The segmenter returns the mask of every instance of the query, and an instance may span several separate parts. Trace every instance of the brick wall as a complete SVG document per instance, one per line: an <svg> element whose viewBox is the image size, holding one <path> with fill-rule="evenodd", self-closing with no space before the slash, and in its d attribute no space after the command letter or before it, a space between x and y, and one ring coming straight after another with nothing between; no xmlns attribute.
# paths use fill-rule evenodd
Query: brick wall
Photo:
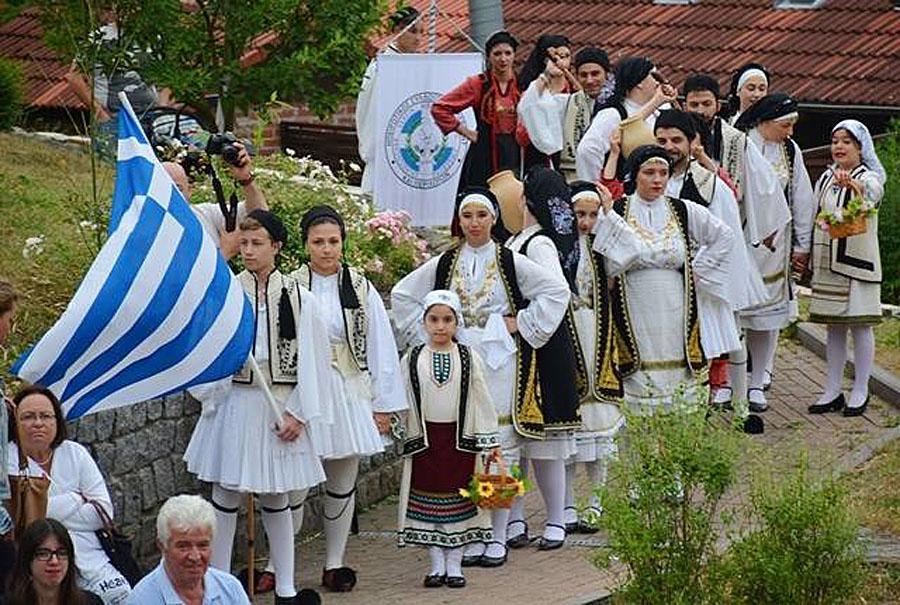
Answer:
<svg viewBox="0 0 900 605"><path fill-rule="evenodd" d="M345 126L355 126L355 100L341 105L333 115L325 120L321 120L306 108L302 106L295 106L280 110L272 123L266 125L263 132L264 143L260 152L264 154L276 152L281 149L278 125L283 121L306 122ZM235 131L241 136L246 137L252 137L258 123L259 118L256 112L252 111L246 114L239 115L236 119Z"/></svg>

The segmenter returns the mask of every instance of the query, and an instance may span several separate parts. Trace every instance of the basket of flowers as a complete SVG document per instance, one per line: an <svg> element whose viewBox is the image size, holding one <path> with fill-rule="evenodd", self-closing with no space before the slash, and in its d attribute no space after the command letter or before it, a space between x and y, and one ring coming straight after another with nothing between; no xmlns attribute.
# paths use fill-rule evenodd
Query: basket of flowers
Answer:
<svg viewBox="0 0 900 605"><path fill-rule="evenodd" d="M867 229L867 218L876 214L877 209L866 202L860 194L852 197L844 207L840 207L830 211L821 210L816 218L819 228L826 232L833 239L844 238L865 233Z"/></svg>
<svg viewBox="0 0 900 605"><path fill-rule="evenodd" d="M515 497L524 495L531 487L527 478L523 477L518 465L509 470L500 456L486 458L483 472L474 474L466 488L462 488L458 491L463 497L471 499L474 504L480 508L494 510L492 509L510 508ZM496 459L498 469L498 473L490 473L490 466L492 459Z"/></svg>

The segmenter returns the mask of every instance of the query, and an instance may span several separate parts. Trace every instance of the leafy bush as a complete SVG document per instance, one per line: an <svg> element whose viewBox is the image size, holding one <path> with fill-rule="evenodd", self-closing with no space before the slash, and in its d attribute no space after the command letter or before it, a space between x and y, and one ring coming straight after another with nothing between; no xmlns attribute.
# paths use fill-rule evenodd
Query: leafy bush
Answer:
<svg viewBox="0 0 900 605"><path fill-rule="evenodd" d="M751 497L751 515L760 520L760 528L732 545L727 567L733 602L760 605L789 603L793 605L815 605L847 602L865 582L863 562L863 546L858 539L859 525L852 513L844 490L836 480L828 479L818 486L810 479L808 461L804 455L796 471L787 475L755 480Z"/></svg>
<svg viewBox="0 0 900 605"><path fill-rule="evenodd" d="M0 131L10 130L18 121L21 116L24 106L24 92L25 82L22 70L18 63L4 58L0 58Z"/></svg>
<svg viewBox="0 0 900 605"><path fill-rule="evenodd" d="M620 592L625 602L648 604L697 604L722 602L724 582L720 572L721 558L715 549L719 523L729 523L730 516L719 510L722 497L734 481L743 436L718 416L709 416L705 401L686 401L682 396L672 410L639 415L626 411L626 432L619 437L622 441L618 458L612 462L608 484L599 490L604 513L601 523L609 533L609 547L612 554L628 566L630 577Z"/></svg>
<svg viewBox="0 0 900 605"><path fill-rule="evenodd" d="M888 177L885 187L885 195L879 211L878 230L883 271L882 300L887 303L900 304L900 120L896 119L891 122L890 131L892 135L885 138L876 144L876 151L886 170Z"/></svg>

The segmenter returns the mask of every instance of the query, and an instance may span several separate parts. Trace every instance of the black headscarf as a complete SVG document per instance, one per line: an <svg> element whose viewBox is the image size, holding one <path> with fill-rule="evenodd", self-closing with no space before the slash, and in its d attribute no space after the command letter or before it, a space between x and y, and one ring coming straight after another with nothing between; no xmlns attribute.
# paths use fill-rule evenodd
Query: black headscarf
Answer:
<svg viewBox="0 0 900 605"><path fill-rule="evenodd" d="M278 242L285 246L288 240L288 232L281 220L273 213L267 210L260 209L256 209L247 214L247 218L253 219L263 226L269 234L273 241Z"/></svg>
<svg viewBox="0 0 900 605"><path fill-rule="evenodd" d="M786 93L779 92L766 95L755 103L740 115L735 125L738 129L746 131L765 121L772 120L797 112L797 102Z"/></svg>
<svg viewBox="0 0 900 605"><path fill-rule="evenodd" d="M304 244L307 242L309 231L314 225L326 223L336 224L339 228L342 242L346 241L346 235L345 224L341 215L332 207L328 205L320 205L310 208L302 217L300 223L301 239ZM361 306L352 283L352 277L348 265L342 261L339 294L339 298L343 309L357 309Z"/></svg>
<svg viewBox="0 0 900 605"><path fill-rule="evenodd" d="M771 76L767 69L759 63L752 62L743 65L734 72L730 83L729 94L727 99L726 106L723 110L723 117L729 117L735 115L740 109L740 100L738 94L738 83L745 72L752 69L758 69L764 73L768 84L771 82Z"/></svg>
<svg viewBox="0 0 900 605"><path fill-rule="evenodd" d="M255 220L267 231L274 242L279 242L284 246L288 239L288 232L281 220L273 213L267 210L256 209L247 214L247 218ZM289 295L287 288L283 285L281 290L278 307L279 319L279 338L291 340L296 339L296 327Z"/></svg>
<svg viewBox="0 0 900 605"><path fill-rule="evenodd" d="M571 192L563 176L552 169L542 166L534 166L526 175L524 183L524 193L528 210L535 217L542 228L542 233L551 239L556 247L563 272L573 292L577 292L576 278L579 256L577 222L571 206Z"/></svg>
<svg viewBox="0 0 900 605"><path fill-rule="evenodd" d="M650 59L645 57L625 57L618 62L615 69L615 79L616 83L613 95L609 102L614 103L621 103L630 91L643 81L654 70L654 65Z"/></svg>
<svg viewBox="0 0 900 605"><path fill-rule="evenodd" d="M494 33L486 40L484 53L486 57L490 55L492 49L499 44L509 44L515 51L519 44L518 40L510 33L504 30L501 30Z"/></svg>
<svg viewBox="0 0 900 605"><path fill-rule="evenodd" d="M562 35L545 34L540 36L526 61L521 68L517 83L519 90L524 92L528 87L532 81L536 79L545 69L548 56L547 52L549 48L566 47L570 45L568 38Z"/></svg>
<svg viewBox="0 0 900 605"><path fill-rule="evenodd" d="M578 52L574 58L574 63L576 71L582 65L590 63L600 65L607 73L611 71L611 65L607 53L602 49L595 47L585 47Z"/></svg>
<svg viewBox="0 0 900 605"><path fill-rule="evenodd" d="M490 202L494 209L495 221L491 233L492 239L497 242L505 242L511 235L504 227L501 214L501 208L495 194L488 187L471 186L459 193L456 199L453 216L450 227L451 235L458 238L464 238L464 234L459 223L459 212L463 201L469 196L473 194L479 194L485 196Z"/></svg>
<svg viewBox="0 0 900 605"><path fill-rule="evenodd" d="M625 193L629 195L635 193L637 176L640 168L644 163L653 158L662 158L667 164L671 174L672 166L672 162L665 149L657 145L644 145L639 147L629 156L627 170L623 184Z"/></svg>
<svg viewBox="0 0 900 605"><path fill-rule="evenodd" d="M579 194L588 193L592 193L600 199L599 191L595 183L582 180L577 180L570 183L571 198L573 206Z"/></svg>

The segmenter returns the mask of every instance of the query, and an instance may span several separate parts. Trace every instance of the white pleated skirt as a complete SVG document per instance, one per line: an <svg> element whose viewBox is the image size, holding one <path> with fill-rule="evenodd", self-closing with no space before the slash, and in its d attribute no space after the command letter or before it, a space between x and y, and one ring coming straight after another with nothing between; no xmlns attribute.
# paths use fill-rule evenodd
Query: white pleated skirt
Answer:
<svg viewBox="0 0 900 605"><path fill-rule="evenodd" d="M345 379L336 368L331 367L331 381L333 396L333 406L330 423L320 420L314 420L311 429L312 440L315 451L323 459L335 459L370 456L384 451L384 442L374 421L372 403L363 384L364 375L350 380Z"/></svg>
<svg viewBox="0 0 900 605"><path fill-rule="evenodd" d="M200 417L184 455L188 470L200 479L238 492L279 493L310 488L325 480L323 467L312 445L308 431L304 430L296 440L289 442L279 439L273 428L275 420L262 392L257 386L234 384L223 402L211 413Z"/></svg>

